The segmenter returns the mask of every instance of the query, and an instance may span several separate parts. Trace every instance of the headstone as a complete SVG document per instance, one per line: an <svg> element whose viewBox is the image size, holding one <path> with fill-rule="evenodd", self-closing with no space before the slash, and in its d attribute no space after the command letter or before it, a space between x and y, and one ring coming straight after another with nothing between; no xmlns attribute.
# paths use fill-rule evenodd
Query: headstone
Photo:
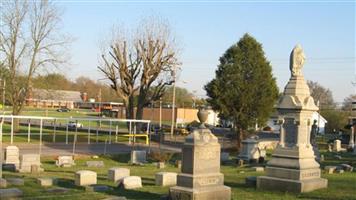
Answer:
<svg viewBox="0 0 356 200"><path fill-rule="evenodd" d="M121 184L122 185L124 189L132 189L141 188L142 186L142 184L141 177L137 176L129 176L124 178L123 177Z"/></svg>
<svg viewBox="0 0 356 200"><path fill-rule="evenodd" d="M345 170L337 168L336 171L336 172L341 174L345 172L343 171Z"/></svg>
<svg viewBox="0 0 356 200"><path fill-rule="evenodd" d="M250 138L246 140L243 140L242 143L242 149L241 153L237 156L237 159L243 160L249 162L252 160L258 160L260 156L260 154L258 146L258 141L254 138Z"/></svg>
<svg viewBox="0 0 356 200"><path fill-rule="evenodd" d="M70 167L76 164L74 162L73 156L58 156L57 160L56 161L56 166L61 167Z"/></svg>
<svg viewBox="0 0 356 200"><path fill-rule="evenodd" d="M180 169L181 169L182 161L180 160L176 160L175 163L175 167L179 168Z"/></svg>
<svg viewBox="0 0 356 200"><path fill-rule="evenodd" d="M157 168L160 169L164 169L165 167L165 162L157 162Z"/></svg>
<svg viewBox="0 0 356 200"><path fill-rule="evenodd" d="M324 155L320 155L320 162L324 162L325 160Z"/></svg>
<svg viewBox="0 0 356 200"><path fill-rule="evenodd" d="M240 159L238 159L238 165L239 167L243 167L244 163L244 160Z"/></svg>
<svg viewBox="0 0 356 200"><path fill-rule="evenodd" d="M85 191L92 192L105 192L111 190L111 187L104 185L88 185L90 186L85 186Z"/></svg>
<svg viewBox="0 0 356 200"><path fill-rule="evenodd" d="M332 152L332 145L330 144L328 144L328 152Z"/></svg>
<svg viewBox="0 0 356 200"><path fill-rule="evenodd" d="M39 166L41 166L40 157L40 155L38 154L24 154L20 156L20 163L19 172L23 173L30 172L31 172L31 168L34 164L34 166L38 166L37 171L43 171L43 169Z"/></svg>
<svg viewBox="0 0 356 200"><path fill-rule="evenodd" d="M177 183L177 173L171 172L159 172L155 174L155 184L158 186L175 186Z"/></svg>
<svg viewBox="0 0 356 200"><path fill-rule="evenodd" d="M146 151L142 150L134 150L132 151L131 152L131 163L134 164L142 164L147 162L146 159Z"/></svg>
<svg viewBox="0 0 356 200"><path fill-rule="evenodd" d="M83 186L95 184L97 183L97 176L96 172L87 170L80 170L75 173L75 185L79 186Z"/></svg>
<svg viewBox="0 0 356 200"><path fill-rule="evenodd" d="M321 178L321 172L319 163L315 159L313 148L310 142L310 130L312 123L312 114L319 109L315 104L313 98L310 94L310 91L302 73L302 68L305 60L303 50L298 44L291 53L290 60L290 64L291 76L276 107L279 115L279 120L281 128L280 135L280 143L274 151L272 157L266 165L266 175L257 177L257 189L278 190L285 192L292 192L299 193L312 191L317 189L326 188L328 183L327 179Z"/></svg>
<svg viewBox="0 0 356 200"><path fill-rule="evenodd" d="M17 146L7 146L5 149L5 160L4 164L9 165L13 165L16 170L19 168L19 162L20 164L19 155L19 150Z"/></svg>
<svg viewBox="0 0 356 200"><path fill-rule="evenodd" d="M253 170L257 172L263 172L264 171L264 167L252 167Z"/></svg>
<svg viewBox="0 0 356 200"><path fill-rule="evenodd" d="M127 200L126 197L112 196L113 197L109 197L102 200Z"/></svg>
<svg viewBox="0 0 356 200"><path fill-rule="evenodd" d="M333 147L333 151L338 152L342 151L341 150L341 141L337 139L338 140L334 140Z"/></svg>
<svg viewBox="0 0 356 200"><path fill-rule="evenodd" d="M20 199L23 195L23 194L22 190L21 190L17 188L10 188L8 189L0 189L0 199L3 200L7 200Z"/></svg>
<svg viewBox="0 0 356 200"><path fill-rule="evenodd" d="M23 186L24 184L24 179L22 178L7 178L6 181L7 179L7 183L8 185L19 186Z"/></svg>
<svg viewBox="0 0 356 200"><path fill-rule="evenodd" d="M66 193L70 191L70 189L66 188L58 187L60 188L54 188L46 189L45 191L49 193L60 194Z"/></svg>
<svg viewBox="0 0 356 200"><path fill-rule="evenodd" d="M220 159L221 157L221 162L224 163L229 161L229 153L227 152L221 152Z"/></svg>
<svg viewBox="0 0 356 200"><path fill-rule="evenodd" d="M53 185L53 178L37 178L37 183L42 186L44 187L48 187Z"/></svg>
<svg viewBox="0 0 356 200"><path fill-rule="evenodd" d="M130 170L126 168L113 167L108 170L108 180L110 181L117 182L124 178L125 177L130 176Z"/></svg>
<svg viewBox="0 0 356 200"><path fill-rule="evenodd" d="M337 168L337 166L325 166L324 169L326 172L326 173L331 174L335 173L334 172Z"/></svg>
<svg viewBox="0 0 356 200"><path fill-rule="evenodd" d="M7 187L7 183L6 179L2 178L0 178L0 188L6 188Z"/></svg>
<svg viewBox="0 0 356 200"><path fill-rule="evenodd" d="M88 167L92 167L99 168L104 167L104 162L102 161L86 161L87 168Z"/></svg>
<svg viewBox="0 0 356 200"><path fill-rule="evenodd" d="M181 173L177 174L177 186L171 187L170 190L170 198L173 200L179 200L183 199L192 200L199 200L203 199L216 200L231 200L231 188L224 185L224 175L220 171L220 145L216 136L212 134L209 129L205 128L204 123L208 116L208 111L200 110L198 113L198 117L201 123L200 128L194 130L185 138L185 142L182 148L182 159L183 157Z"/></svg>
<svg viewBox="0 0 356 200"><path fill-rule="evenodd" d="M245 178L245 184L250 187L254 187L255 188L256 187L257 177L255 176L249 176Z"/></svg>

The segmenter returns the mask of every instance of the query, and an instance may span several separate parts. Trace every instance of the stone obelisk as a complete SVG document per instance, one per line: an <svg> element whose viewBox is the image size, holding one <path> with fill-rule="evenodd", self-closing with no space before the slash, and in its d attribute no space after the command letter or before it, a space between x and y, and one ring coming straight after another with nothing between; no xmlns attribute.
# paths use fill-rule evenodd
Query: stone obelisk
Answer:
<svg viewBox="0 0 356 200"><path fill-rule="evenodd" d="M224 175L220 171L220 145L217 138L213 135L209 129L205 128L204 123L208 117L208 113L205 109L198 112L198 117L201 123L199 129L192 131L190 135L185 138L185 142L182 149L182 173L178 174L177 179L177 186L170 188L170 198L173 200L231 200L231 191L230 187L224 186Z"/></svg>
<svg viewBox="0 0 356 200"><path fill-rule="evenodd" d="M280 99L277 108L279 116L279 122L281 125L280 142L272 155L271 160L267 163L266 170L266 176L261 176L257 178L257 188L264 189L287 191L300 193L301 192L307 192L322 188L326 188L328 181L320 177L321 173L320 166L317 161L316 163L313 147L310 142L310 131L312 123L312 114L319 109L315 104L313 99L310 95L309 88L302 73L302 69L305 59L303 51L300 45L297 45L290 54L290 66L291 76L284 90L284 94Z"/></svg>

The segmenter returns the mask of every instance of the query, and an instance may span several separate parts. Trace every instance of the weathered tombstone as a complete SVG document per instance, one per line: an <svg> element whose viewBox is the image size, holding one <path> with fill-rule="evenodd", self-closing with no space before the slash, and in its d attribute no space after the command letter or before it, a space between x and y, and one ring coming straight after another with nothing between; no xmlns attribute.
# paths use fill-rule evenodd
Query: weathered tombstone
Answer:
<svg viewBox="0 0 356 200"><path fill-rule="evenodd" d="M108 180L115 182L117 182L124 178L125 177L130 176L130 170L126 168L115 167L108 169Z"/></svg>
<svg viewBox="0 0 356 200"><path fill-rule="evenodd" d="M337 166L325 166L324 169L326 172L326 173L331 174L335 173L334 172L337 168Z"/></svg>
<svg viewBox="0 0 356 200"><path fill-rule="evenodd" d="M338 152L342 151L341 150L341 141L337 139L338 140L334 140L333 147L333 151Z"/></svg>
<svg viewBox="0 0 356 200"><path fill-rule="evenodd" d="M104 185L88 185L90 186L85 186L85 190L89 192L105 192L111 190L112 188L108 186Z"/></svg>
<svg viewBox="0 0 356 200"><path fill-rule="evenodd" d="M19 172L23 173L27 172L31 172L31 168L35 168L32 166L36 166L38 167L37 170L39 172L44 170L39 166L41 166L40 157L40 155L38 154L24 154L20 156L20 163Z"/></svg>
<svg viewBox="0 0 356 200"><path fill-rule="evenodd" d="M6 200L21 199L21 198L23 195L23 194L22 190L21 190L17 188L11 188L7 189L0 189L0 199L2 200Z"/></svg>
<svg viewBox="0 0 356 200"><path fill-rule="evenodd" d="M146 159L146 151L142 150L135 150L131 151L131 164L142 164L147 162Z"/></svg>
<svg viewBox="0 0 356 200"><path fill-rule="evenodd" d="M20 160L19 159L19 150L17 146L7 146L5 149L5 160L4 164L7 165L14 165L15 170L17 170L19 167Z"/></svg>
<svg viewBox="0 0 356 200"><path fill-rule="evenodd" d="M121 184L122 185L124 189L132 189L141 188L142 186L142 182L141 177L137 176L129 176L124 178L123 177Z"/></svg>
<svg viewBox="0 0 356 200"><path fill-rule="evenodd" d="M224 163L229 161L229 153L227 152L221 152L220 159L221 157L221 162Z"/></svg>
<svg viewBox="0 0 356 200"><path fill-rule="evenodd" d="M258 142L257 140L253 138L248 138L250 139L243 140L242 143L242 150L238 156L237 155L237 159L242 160L249 162L252 160L258 160L260 156L258 146Z"/></svg>
<svg viewBox="0 0 356 200"><path fill-rule="evenodd" d="M104 162L102 161L86 161L87 168L88 167L92 167L99 168L104 167Z"/></svg>
<svg viewBox="0 0 356 200"><path fill-rule="evenodd" d="M155 185L160 186L175 186L177 182L177 173L171 172L159 172L155 174Z"/></svg>
<svg viewBox="0 0 356 200"><path fill-rule="evenodd" d="M97 176L96 172L87 170L80 170L75 173L75 185L79 186L83 186L95 184L97 183Z"/></svg>
<svg viewBox="0 0 356 200"><path fill-rule="evenodd" d="M156 164L158 169L164 169L165 167L165 162L157 162L157 164Z"/></svg>
<svg viewBox="0 0 356 200"><path fill-rule="evenodd" d="M42 186L44 187L48 187L53 185L53 178L37 178L37 183Z"/></svg>
<svg viewBox="0 0 356 200"><path fill-rule="evenodd" d="M245 178L245 184L250 187L256 187L257 177L255 176L249 176Z"/></svg>
<svg viewBox="0 0 356 200"><path fill-rule="evenodd" d="M220 171L220 145L216 136L213 135L209 129L205 128L204 123L208 116L208 111L200 110L198 113L198 117L201 123L200 128L192 131L185 139L185 142L182 149L182 173L178 174L177 179L177 186L171 187L170 190L170 198L173 200L178 200L182 199L193 200L207 199L212 200L224 200L231 199L231 189L224 185L224 175Z"/></svg>
<svg viewBox="0 0 356 200"><path fill-rule="evenodd" d="M281 127L280 142L272 155L271 159L266 166L266 176L257 177L257 189L278 190L300 193L301 192L307 192L327 187L327 179L320 178L321 173L319 164L315 159L313 147L310 143L310 128L312 124L312 114L319 109L315 104L301 70L304 62L304 52L298 44L293 50L291 54L290 61L291 78L286 86L277 106L277 110L279 114L279 119Z"/></svg>
<svg viewBox="0 0 356 200"><path fill-rule="evenodd" d="M264 167L252 167L253 171L259 172L263 172L264 171Z"/></svg>
<svg viewBox="0 0 356 200"><path fill-rule="evenodd" d="M181 169L182 161L180 160L176 160L175 163L175 167L179 168L180 169Z"/></svg>
<svg viewBox="0 0 356 200"><path fill-rule="evenodd" d="M58 158L56 160L56 166L61 167L70 167L76 164L74 162L73 156L58 156Z"/></svg>

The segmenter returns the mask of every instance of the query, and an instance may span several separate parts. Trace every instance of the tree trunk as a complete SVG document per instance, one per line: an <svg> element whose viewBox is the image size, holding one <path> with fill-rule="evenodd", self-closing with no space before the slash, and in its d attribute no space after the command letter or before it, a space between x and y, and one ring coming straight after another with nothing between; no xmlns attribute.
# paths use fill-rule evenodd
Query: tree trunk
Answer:
<svg viewBox="0 0 356 200"><path fill-rule="evenodd" d="M237 151L240 152L242 147L243 133L243 132L242 128L235 124L236 130L235 128L237 135Z"/></svg>
<svg viewBox="0 0 356 200"><path fill-rule="evenodd" d="M13 128L14 132L20 132L20 123L18 118L15 118L13 121L14 125L13 123ZM15 115L16 116L20 114L20 112L21 108L19 108L20 106L16 103L14 103L13 106L12 115Z"/></svg>

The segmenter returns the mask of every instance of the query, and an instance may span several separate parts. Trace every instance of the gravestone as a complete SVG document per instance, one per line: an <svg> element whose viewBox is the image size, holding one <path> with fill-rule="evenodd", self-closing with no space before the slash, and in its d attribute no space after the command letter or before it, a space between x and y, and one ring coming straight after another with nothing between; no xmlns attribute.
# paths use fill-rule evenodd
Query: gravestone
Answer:
<svg viewBox="0 0 356 200"><path fill-rule="evenodd" d="M42 186L44 187L48 187L53 185L53 178L37 178L37 183Z"/></svg>
<svg viewBox="0 0 356 200"><path fill-rule="evenodd" d="M237 159L242 160L249 162L252 160L258 160L260 156L258 146L258 142L257 140L253 138L248 138L250 139L243 140L242 143L242 149L241 153L237 156Z"/></svg>
<svg viewBox="0 0 356 200"><path fill-rule="evenodd" d="M22 199L20 198L24 195L23 194L22 190L21 190L17 188L11 188L7 189L0 189L0 199L3 200L7 200Z"/></svg>
<svg viewBox="0 0 356 200"><path fill-rule="evenodd" d="M130 170L126 168L115 167L108 169L108 180L110 181L117 182L124 178L125 177L130 176Z"/></svg>
<svg viewBox="0 0 356 200"><path fill-rule="evenodd" d="M177 182L177 173L171 172L159 172L155 174L155 185L160 186L175 186Z"/></svg>
<svg viewBox="0 0 356 200"><path fill-rule="evenodd" d="M56 160L56 166L61 167L70 167L76 164L74 162L73 156L58 156L58 158Z"/></svg>
<svg viewBox="0 0 356 200"><path fill-rule="evenodd" d="M320 178L321 172L319 163L315 159L313 147L310 143L310 131L312 124L312 114L319 109L315 104L301 70L305 59L303 51L298 44L292 51L290 59L290 64L291 76L289 82L285 87L284 92L279 101L277 107L281 127L279 144L273 153L271 159L266 166L266 176L257 177L257 188L259 189L287 191L299 193L312 191L317 189L326 188L328 183L327 179Z"/></svg>
<svg viewBox="0 0 356 200"><path fill-rule="evenodd" d="M337 168L337 166L325 166L324 169L326 172L326 173L331 174L335 173L334 172Z"/></svg>
<svg viewBox="0 0 356 200"><path fill-rule="evenodd" d="M337 139L338 140L334 140L333 147L333 151L338 152L340 152L342 150L341 145L341 141Z"/></svg>
<svg viewBox="0 0 356 200"><path fill-rule="evenodd" d="M141 177L137 176L129 176L124 178L123 177L121 184L122 185L124 189L132 189L141 188L142 186L142 182Z"/></svg>
<svg viewBox="0 0 356 200"><path fill-rule="evenodd" d="M19 162L20 164L19 155L19 150L17 146L7 146L5 149L5 160L4 164L7 165L13 165L16 171L19 167Z"/></svg>
<svg viewBox="0 0 356 200"><path fill-rule="evenodd" d="M104 162L102 161L86 161L87 168L88 167L92 167L99 168L104 167Z"/></svg>
<svg viewBox="0 0 356 200"><path fill-rule="evenodd" d="M80 170L75 173L75 185L80 186L85 186L95 184L97 183L97 176L96 172L87 170Z"/></svg>
<svg viewBox="0 0 356 200"><path fill-rule="evenodd" d="M229 153L227 152L221 152L220 158L221 156L221 162L223 162L224 163L229 161Z"/></svg>
<svg viewBox="0 0 356 200"><path fill-rule="evenodd" d="M170 198L173 200L182 200L180 199L195 200L205 199L214 200L226 200L231 199L231 189L224 185L224 175L220 171L220 145L216 136L213 135L209 129L205 128L204 123L208 116L208 111L200 110L198 113L198 117L201 123L200 128L194 130L185 138L185 142L182 149L182 166L181 173L178 174L177 179L177 186L171 187L170 190Z"/></svg>
<svg viewBox="0 0 356 200"><path fill-rule="evenodd" d="M181 169L182 161L180 160L176 160L175 163L175 167L179 168L180 169Z"/></svg>
<svg viewBox="0 0 356 200"><path fill-rule="evenodd" d="M245 184L250 187L254 187L255 188L256 187L257 177L255 176L249 176L245 178Z"/></svg>
<svg viewBox="0 0 356 200"><path fill-rule="evenodd" d="M135 150L131 151L131 164L142 164L147 162L146 159L146 151L142 150Z"/></svg>
<svg viewBox="0 0 356 200"><path fill-rule="evenodd" d="M264 171L264 167L252 167L253 171L259 172L263 172Z"/></svg>
<svg viewBox="0 0 356 200"><path fill-rule="evenodd" d="M37 166L37 172L43 171L42 167L41 169L40 155L38 154L24 154L20 156L20 163L19 172L23 173L30 172L32 171L30 170L36 168L33 166Z"/></svg>
<svg viewBox="0 0 356 200"><path fill-rule="evenodd" d="M90 185L85 187L85 191L92 192L105 192L111 190L112 188L108 186L104 185Z"/></svg>

